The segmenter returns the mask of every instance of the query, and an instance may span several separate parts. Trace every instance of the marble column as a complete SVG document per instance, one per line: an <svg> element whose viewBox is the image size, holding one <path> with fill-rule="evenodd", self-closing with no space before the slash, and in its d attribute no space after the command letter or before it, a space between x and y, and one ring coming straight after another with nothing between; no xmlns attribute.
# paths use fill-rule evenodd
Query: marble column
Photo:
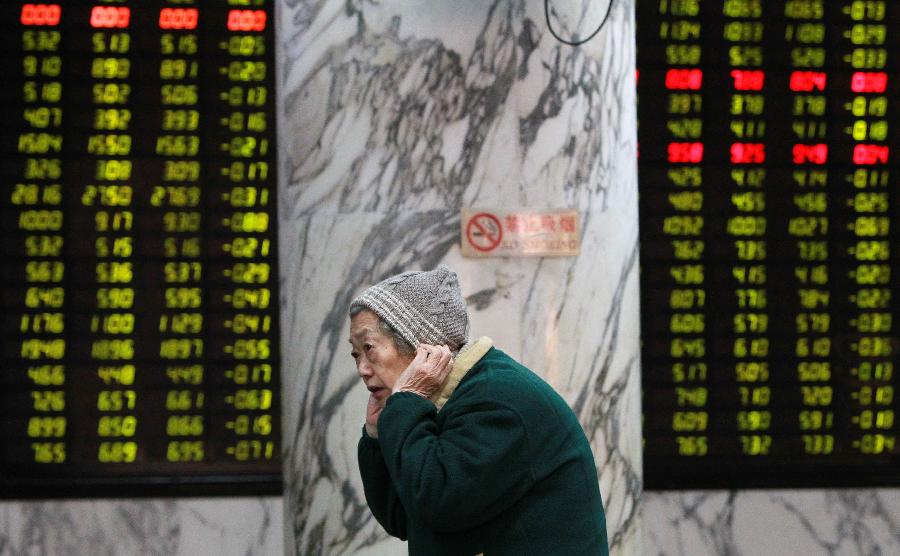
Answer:
<svg viewBox="0 0 900 556"><path fill-rule="evenodd" d="M355 459L367 395L357 378L347 342L349 301L364 287L398 271L432 268L443 261L456 269L469 304L474 335L490 335L497 345L546 378L573 405L595 450L613 554L640 554L638 515L641 473L634 17L633 1L550 1L552 27L564 38L585 37L610 13L601 31L583 47L564 46L547 31L542 0L391 0L280 0L278 7L280 163L279 205L282 325L286 553L294 554L405 554L405 545L387 536L366 507ZM460 255L460 208L577 208L581 217L582 244L580 257L465 259Z"/></svg>

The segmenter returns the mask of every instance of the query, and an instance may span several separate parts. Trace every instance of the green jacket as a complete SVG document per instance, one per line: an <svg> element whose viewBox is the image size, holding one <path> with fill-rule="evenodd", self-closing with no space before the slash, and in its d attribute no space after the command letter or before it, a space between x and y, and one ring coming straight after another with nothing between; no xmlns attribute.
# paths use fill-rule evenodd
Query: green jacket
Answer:
<svg viewBox="0 0 900 556"><path fill-rule="evenodd" d="M372 439L364 432L357 448L366 501L378 522L392 535L408 541L410 555L539 555L608 555L608 546L604 515L594 460L581 426L564 400L541 378L493 346L463 377L439 413L433 403L412 393L401 392L390 396L378 420L379 440Z"/></svg>

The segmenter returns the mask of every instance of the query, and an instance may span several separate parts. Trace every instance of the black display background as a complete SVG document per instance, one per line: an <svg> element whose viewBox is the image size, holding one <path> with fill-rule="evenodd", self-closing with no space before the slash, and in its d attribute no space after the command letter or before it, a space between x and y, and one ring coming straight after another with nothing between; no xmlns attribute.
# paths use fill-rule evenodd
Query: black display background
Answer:
<svg viewBox="0 0 900 556"><path fill-rule="evenodd" d="M898 413L896 368L890 380L863 380L852 370L865 362L896 365L899 347L897 331L898 271L892 267L889 282L879 287L893 295L883 308L861 308L856 296L861 287L852 273L865 263L891 265L900 257L896 214L898 206L898 89L900 5L895 2L779 2L662 0L637 3L639 159L640 196L644 476L647 489L875 486L900 485L900 447L896 444L898 424L865 430L853 420L864 410ZM681 437L707 438L706 455L679 455L674 420L678 410L706 413L705 430L682 431ZM665 77L669 69L702 69L702 87L696 91L666 90ZM666 150L671 142L700 142L705 150L701 163L669 163ZM886 92L854 94L850 82L856 71L888 73ZM853 164L853 147L861 142L890 148L888 163L874 166ZM826 165L793 164L792 147L797 144L827 144L828 158ZM826 72L825 91L791 92L789 85L792 71ZM736 142L764 143L765 162L754 164L733 164L730 148ZM845 130L856 121L887 122L889 133L883 140L856 140ZM888 62L881 68L854 68L848 57L855 48L885 49ZM729 219L740 215L765 218L765 233L739 238L728 230ZM889 177L885 188L856 188L847 179L857 168L885 170ZM805 216L827 217L827 233L802 238L789 230L791 219ZM846 105L856 97L885 97L888 111L883 115L856 117ZM887 260L861 261L847 251L863 240L889 242ZM876 237L860 236L848 228L859 217L888 217L891 230ZM765 105L762 115L732 115L732 94L761 94ZM734 22L760 23L764 29L761 40L726 41L725 25ZM848 35L855 24L883 25L884 44L854 45ZM766 77L761 91L736 91L730 72L735 70L762 70ZM823 24L825 32L821 42L801 43L787 38L788 25ZM826 111L820 115L795 115L793 102L804 94L826 96ZM885 332L863 334L857 324L860 313L888 314L894 322ZM741 361L767 363L769 379L755 383L738 380L735 368ZM684 115L669 113L672 94L697 93L702 97L702 108ZM740 431L738 411L769 411L772 423L760 431ZM800 411L832 412L833 427L816 431L800 430ZM886 193L888 207L881 213L847 205L857 193ZM803 362L828 362L832 376L826 381L800 381L797 366ZM671 332L671 316L690 313L704 316L704 330L692 333ZM666 218L678 215L701 219L704 227L698 236L664 228ZM672 291L680 289L703 290L705 307L672 308ZM731 177L732 169L761 169L767 173L761 188L738 187ZM767 331L737 332L734 315L752 312L768 317ZM677 383L672 367L677 362L706 364L706 378ZM764 240L767 254L758 262L738 259L736 241ZM832 435L833 453L811 455L804 452L804 434ZM671 269L694 264L703 267L703 284L678 286ZM800 338L830 341L830 349L824 357L800 357L795 343ZM827 186L803 189L793 178L795 170L827 170ZM818 214L801 209L793 198L809 192L825 192L828 209ZM831 320L827 331L801 332L798 313L826 313ZM852 444L866 434L880 434L895 447L867 455ZM827 305L813 310L800 307L799 289L825 289L830 297ZM676 387L707 388L706 403L678 408ZM763 265L766 277L762 284L739 286L733 268ZM825 241L828 253L825 261L802 261L798 241ZM667 124L686 118L702 119L702 133L696 138L678 137ZM735 355L735 340L768 340L768 355L758 357ZM857 346L864 336L883 338L891 352L877 357L862 357ZM832 388L832 402L819 407L805 403L800 389L807 386ZM763 211L738 210L731 195L760 191L766 204ZM765 290L766 307L740 310L739 287ZM827 266L827 284L802 284L795 273L797 267ZM704 355L673 357L669 348L678 339L704 341ZM765 134L756 138L740 138L731 128L732 121L765 121ZM703 241L704 250L697 260L678 260L672 241ZM803 67L792 48L823 48L826 55L822 67ZM667 172L681 168L701 169L702 185L677 186ZM745 455L740 436L771 436L768 454ZM681 20L700 24L682 40L662 36L661 26ZM761 64L735 64L731 58L731 47L759 47ZM742 404L740 387L770 387L770 400L764 404ZM699 45L701 60L667 59L667 46ZM827 124L823 136L804 140L791 127L798 121ZM866 386L892 392L892 400L879 404L861 404L858 397ZM688 192L700 192L702 208L677 209L668 196Z"/></svg>
<svg viewBox="0 0 900 556"><path fill-rule="evenodd" d="M280 494L280 417L275 150L274 23L271 1L201 1L190 3L61 1L62 17L58 27L22 26L19 19L24 2L4 2L0 7L0 73L7 82L0 90L3 126L0 136L0 176L6 186L0 204L2 215L2 359L0 411L4 419L0 447L0 497L19 497L247 494ZM116 207L85 206L81 199L87 184L130 184L134 193L129 207L117 207L134 213L134 227L129 233L99 233L92 228L97 211L115 212ZM97 287L133 287L135 294L133 334L89 334L92 317L117 312L96 308ZM105 30L90 28L89 17L93 6L129 6L132 17L126 31L132 41L127 53L94 54L91 35ZM65 358L58 361L40 359L37 364L63 364L66 384L58 387L36 387L26 376L32 362L19 356L24 338L65 339ZM26 266L33 261L63 262L65 275L59 284L65 291L65 303L59 310L26 308L26 289L37 284L26 282ZM32 129L22 116L26 107L52 104L23 102L23 84L27 79L61 82L62 127ZM65 463L36 465L26 430L31 416L65 416ZM265 365L269 381L254 386L271 392L270 408L239 411L228 397L255 385L237 385L232 375L242 362L251 368ZM26 207L12 203L13 185L30 182L61 185L61 205ZM154 206L149 202L155 186L199 186L200 197L188 207ZM62 209L64 224L59 232L21 230L19 223L20 210ZM162 31L157 24L161 7L199 9L199 24L194 31ZM133 339L134 359L104 363L91 358L92 340ZM185 311L203 313L203 326L199 333L163 334L157 330L159 317ZM42 312L63 312L66 325L63 334L21 333L20 318ZM90 134L128 134L133 142L126 156L88 154L87 145ZM64 137L60 153L28 154L17 152L21 134L44 131ZM164 156L155 152L159 135L199 135L199 152L190 157ZM266 10L265 32L230 32L226 26L228 11L236 9ZM23 59L29 55L59 55L63 73L57 78L24 78ZM131 463L97 463L100 441L137 441L137 459ZM97 424L101 415L137 417L138 431L134 437L98 437ZM134 279L127 284L98 284L94 278L98 262L131 261ZM93 57L128 58L130 75L124 80L92 78L91 65ZM197 109L201 117L197 131L162 131L164 109ZM131 96L125 105L98 105L92 101L92 86L98 83L128 83ZM105 386L97 377L98 366L132 363L138 368L133 386ZM95 131L93 120L97 108L126 108L132 113L125 131ZM134 390L138 399L135 411L98 411L100 390ZM28 257L24 243L34 235L63 235L62 257ZM27 159L57 158L62 161L62 176L56 180L23 180ZM167 442L181 440L205 442L204 457L198 462L167 462ZM166 437L167 416L203 415L204 431L200 436ZM96 258L94 240L130 235L134 251L129 258ZM180 58L198 62L197 78L181 81L160 79L161 59ZM23 52L24 31L60 31L61 44L56 52ZM197 105L161 105L161 86L181 83L197 85ZM130 180L96 181L93 176L97 159L132 161ZM200 288L200 309L166 309L165 287ZM160 342L173 339L203 342L203 353L169 361L159 358ZM199 161L201 177L196 182L163 180L163 161ZM227 450L241 440L272 441L269 459L238 461ZM197 53L162 54L160 43L162 33L197 34ZM163 212L199 212L203 223L197 232L163 230ZM205 369L202 384L178 386L165 376L167 365L200 365ZM200 263L203 279L182 283L165 283L166 263ZM266 63L263 81L229 81L228 64L246 61ZM65 411L46 413L36 411L32 391L65 390ZM165 412L167 393L180 389L204 397L202 408ZM221 172L235 162L268 164L266 177L232 181ZM230 223L236 213L266 212L269 224L264 232L235 231ZM270 432L243 436L231 432L237 414L269 418ZM265 102L232 106L222 95L233 86L265 89ZM248 56L230 54L224 44L236 35L261 37L265 50ZM261 114L266 129L231 131L222 121L237 112ZM234 156L226 146L236 137L251 137L269 144L250 157ZM245 339L268 342L268 355L243 360L228 352ZM237 313L269 320L268 330L240 334L229 323ZM252 257L229 256L236 237L268 242L266 256L259 248ZM255 283L239 283L237 264L268 264L268 277ZM236 185L256 189L256 208L239 207L224 196ZM166 238L180 245L185 240L200 239L200 256L166 256ZM266 294L269 302L237 308L237 289ZM267 204L258 201L265 191Z"/></svg>

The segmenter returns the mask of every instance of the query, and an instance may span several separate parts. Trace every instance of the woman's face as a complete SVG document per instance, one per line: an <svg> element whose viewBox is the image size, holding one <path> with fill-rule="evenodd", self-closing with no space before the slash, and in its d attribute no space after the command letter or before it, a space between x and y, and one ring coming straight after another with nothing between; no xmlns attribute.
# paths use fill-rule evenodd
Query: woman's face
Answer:
<svg viewBox="0 0 900 556"><path fill-rule="evenodd" d="M391 337L384 333L379 324L379 319L375 313L369 310L364 310L351 318L350 334L351 354L355 360L358 373L373 397L377 400L383 402L389 397L395 382L415 356L402 356L398 351Z"/></svg>

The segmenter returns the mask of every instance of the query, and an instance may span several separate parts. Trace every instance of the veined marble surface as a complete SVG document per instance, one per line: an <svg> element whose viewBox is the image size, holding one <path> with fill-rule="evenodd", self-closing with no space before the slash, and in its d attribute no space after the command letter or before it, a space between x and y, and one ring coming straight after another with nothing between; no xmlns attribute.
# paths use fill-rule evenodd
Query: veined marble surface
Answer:
<svg viewBox="0 0 900 556"><path fill-rule="evenodd" d="M277 15L279 45L280 222L286 547L290 554L405 554L405 544L389 538L368 512L355 460L367 394L357 378L347 342L349 301L364 287L398 271L432 268L442 261L456 269L469 304L473 335L490 335L498 346L543 376L571 402L585 428L597 459L613 554L641 554L638 511L641 477L636 150L634 79L634 5L630 0L613 3L608 23L593 40L578 49L562 45L547 33L542 3L529 0L393 0L279 0ZM460 207L486 208L576 208L582 216L582 254L575 258L462 259L459 249ZM586 36L604 18L609 2L552 1L554 29L565 37Z"/></svg>
<svg viewBox="0 0 900 556"><path fill-rule="evenodd" d="M0 556L43 555L81 555L104 556L122 555L197 556L264 556L281 554L283 547L282 497L256 498L123 500L0 502Z"/></svg>
<svg viewBox="0 0 900 556"><path fill-rule="evenodd" d="M646 554L681 556L729 555L734 556L784 556L807 555L857 556L892 555L900 554L900 489L847 489L839 490L701 491L693 492L644 492L643 513Z"/></svg>

